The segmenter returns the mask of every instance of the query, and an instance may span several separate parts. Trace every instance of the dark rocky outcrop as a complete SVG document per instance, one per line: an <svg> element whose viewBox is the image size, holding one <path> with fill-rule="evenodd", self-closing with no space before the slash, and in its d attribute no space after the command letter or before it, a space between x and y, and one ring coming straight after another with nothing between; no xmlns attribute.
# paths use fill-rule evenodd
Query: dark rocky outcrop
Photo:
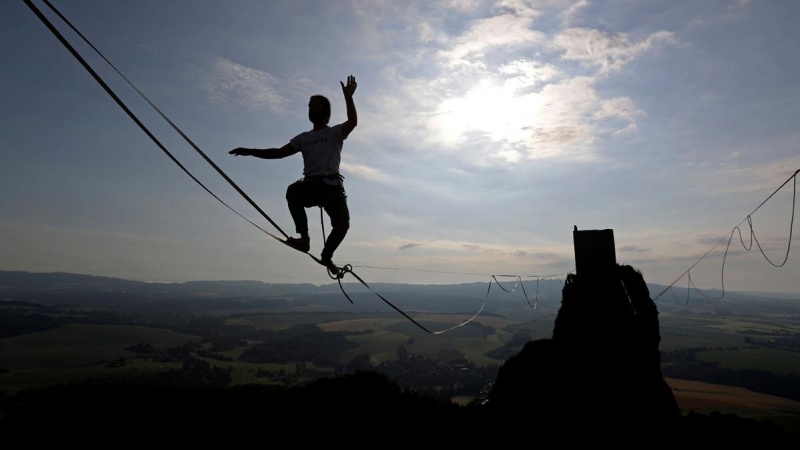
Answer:
<svg viewBox="0 0 800 450"><path fill-rule="evenodd" d="M567 278L562 295L562 304L556 320L552 338L531 341L501 367L487 406L493 417L506 423L534 423L552 430L578 427L585 431L608 432L654 430L673 425L680 417L680 411L671 390L662 377L660 365L658 309L650 296L642 274L630 266L617 266L614 272L592 279L571 275Z"/></svg>

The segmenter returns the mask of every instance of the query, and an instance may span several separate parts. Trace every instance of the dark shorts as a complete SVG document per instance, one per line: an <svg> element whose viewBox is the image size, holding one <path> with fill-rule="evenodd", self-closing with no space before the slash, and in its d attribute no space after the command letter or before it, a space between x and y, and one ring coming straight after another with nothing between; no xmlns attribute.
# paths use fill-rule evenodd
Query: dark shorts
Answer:
<svg viewBox="0 0 800 450"><path fill-rule="evenodd" d="M296 182L288 187L286 197L289 202L299 204L306 208L317 207L323 207L327 212L329 208L333 209L337 209L344 204L346 209L346 193L342 185L331 185L320 179L309 180L305 179Z"/></svg>
<svg viewBox="0 0 800 450"><path fill-rule="evenodd" d="M320 179L305 179L294 183L288 187L286 196L291 214L295 223L295 230L302 235L308 232L308 226L305 208L322 207L330 218L332 230L326 246L328 257L332 254L338 244L343 238L350 226L350 220L345 191L342 185L331 185Z"/></svg>

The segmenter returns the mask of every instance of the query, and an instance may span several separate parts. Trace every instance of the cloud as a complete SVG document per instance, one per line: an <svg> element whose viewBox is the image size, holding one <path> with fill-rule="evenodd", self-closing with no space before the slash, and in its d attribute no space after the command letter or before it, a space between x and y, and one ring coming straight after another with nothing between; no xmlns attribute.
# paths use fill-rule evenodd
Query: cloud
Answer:
<svg viewBox="0 0 800 450"><path fill-rule="evenodd" d="M453 9L461 11L471 11L473 10L482 4L484 0L444 0L441 5L445 8Z"/></svg>
<svg viewBox="0 0 800 450"><path fill-rule="evenodd" d="M712 246L722 242L723 245L728 237L720 235L715 235L708 233L697 233L691 240L696 243L702 246Z"/></svg>
<svg viewBox="0 0 800 450"><path fill-rule="evenodd" d="M607 72L619 69L658 43L675 41L672 33L665 31L661 31L651 35L643 41L638 43L631 43L625 34L610 34L596 29L578 28L570 28L554 37L554 46L564 51L562 59L578 61L588 65L601 66L601 72Z"/></svg>
<svg viewBox="0 0 800 450"><path fill-rule="evenodd" d="M500 15L475 21L467 32L455 39L453 44L449 50L440 51L441 56L452 62L459 60L467 56L472 56L487 49L501 46L505 47L512 46L519 47L544 42L546 36L542 32L531 29L536 14L519 15L510 13Z"/></svg>
<svg viewBox="0 0 800 450"><path fill-rule="evenodd" d="M393 178L379 169L361 164L358 164L342 162L340 166L341 171L348 175L354 176L372 181L381 182L391 182Z"/></svg>
<svg viewBox="0 0 800 450"><path fill-rule="evenodd" d="M639 245L633 244L629 244L625 245L621 245L617 247L617 250L621 252L647 253L651 251L651 249L647 248L640 247Z"/></svg>
<svg viewBox="0 0 800 450"><path fill-rule="evenodd" d="M588 6L589 4L588 0L580 0L572 5L565 11L561 14L564 25L570 25L573 21L575 17L580 11L582 9Z"/></svg>
<svg viewBox="0 0 800 450"><path fill-rule="evenodd" d="M267 108L274 111L282 111L286 103L286 99L278 93L279 80L269 73L235 63L225 58L217 57L204 75L201 84L202 88L206 90L209 99L214 102L227 103L231 102L246 106L254 109Z"/></svg>
<svg viewBox="0 0 800 450"><path fill-rule="evenodd" d="M513 89L517 93L523 94L527 91L541 87L545 83L558 77L563 74L556 66L549 64L524 58L521 58L502 65L496 70L501 74L507 77L503 84L505 87Z"/></svg>
<svg viewBox="0 0 800 450"><path fill-rule="evenodd" d="M705 195L734 194L754 192L763 192L767 195L776 189L794 173L800 165L800 155L771 161L744 161L738 154L737 157L728 159L712 167L699 163L693 163L688 166L693 171L691 189ZM791 192L792 181L783 186L782 192ZM743 215L750 211L742 211ZM680 170L686 170L684 166Z"/></svg>
<svg viewBox="0 0 800 450"><path fill-rule="evenodd" d="M404 250L412 248L419 247L424 245L423 243L413 242L406 242L396 248L400 249L398 250Z"/></svg>
<svg viewBox="0 0 800 450"><path fill-rule="evenodd" d="M637 116L646 114L642 110L638 108L630 98L626 97L619 97L613 99L602 101L600 110L593 116L598 119L619 118L626 119L631 119Z"/></svg>

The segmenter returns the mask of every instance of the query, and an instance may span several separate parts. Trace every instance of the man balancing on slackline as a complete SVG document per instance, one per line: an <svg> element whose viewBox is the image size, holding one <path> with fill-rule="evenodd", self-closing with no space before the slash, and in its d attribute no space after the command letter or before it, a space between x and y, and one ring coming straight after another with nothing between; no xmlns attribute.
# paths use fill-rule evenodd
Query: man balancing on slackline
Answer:
<svg viewBox="0 0 800 450"><path fill-rule="evenodd" d="M313 129L302 133L291 139L289 143L280 148L260 149L237 148L230 151L229 154L251 156L267 159L279 159L302 152L304 164L303 179L292 184L287 188L286 198L299 238L287 237L286 244L304 253L310 251L310 240L308 230L308 224L305 208L323 207L330 219L332 228L321 254L320 260L334 274L338 274L339 270L332 260L333 254L343 240L349 228L349 214L342 177L339 172L343 142L357 125L357 112L352 98L357 86L355 77L351 75L347 79L347 84L340 82L346 103L347 120L339 125L327 126L331 116L331 105L329 100L320 94L311 96L308 106L308 117L313 125Z"/></svg>

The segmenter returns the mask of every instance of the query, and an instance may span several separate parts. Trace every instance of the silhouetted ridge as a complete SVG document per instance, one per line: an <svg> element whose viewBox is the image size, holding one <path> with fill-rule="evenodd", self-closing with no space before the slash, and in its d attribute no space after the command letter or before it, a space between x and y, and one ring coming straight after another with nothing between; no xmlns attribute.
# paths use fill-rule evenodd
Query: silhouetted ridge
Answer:
<svg viewBox="0 0 800 450"><path fill-rule="evenodd" d="M562 294L562 304L557 317L552 338L529 342L500 368L495 386L489 398L488 406L493 416L505 421L538 423L555 428L580 424L582 429L594 429L612 432L623 428L652 429L674 423L680 416L678 405L660 371L659 332L658 312L641 273L631 267L618 265L615 272L599 279L588 280L572 274L567 278Z"/></svg>

